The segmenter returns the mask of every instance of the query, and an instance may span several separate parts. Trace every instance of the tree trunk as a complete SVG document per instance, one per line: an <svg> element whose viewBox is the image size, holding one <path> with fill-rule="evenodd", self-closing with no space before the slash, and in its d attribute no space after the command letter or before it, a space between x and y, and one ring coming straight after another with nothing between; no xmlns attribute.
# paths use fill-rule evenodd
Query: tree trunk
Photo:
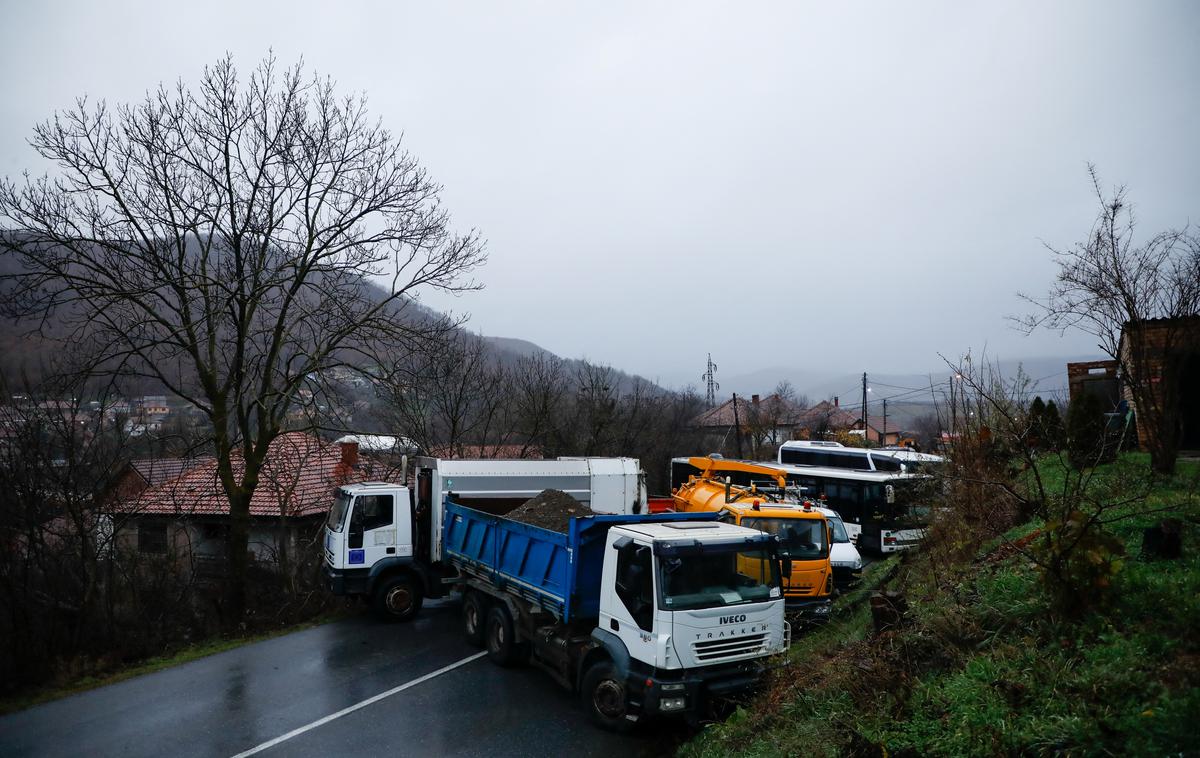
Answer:
<svg viewBox="0 0 1200 758"><path fill-rule="evenodd" d="M230 497L230 527L228 541L228 575L226 579L225 607L222 622L228 632L237 630L244 617L246 609L246 591L248 560L248 544L250 520L249 509L251 496L243 491Z"/></svg>

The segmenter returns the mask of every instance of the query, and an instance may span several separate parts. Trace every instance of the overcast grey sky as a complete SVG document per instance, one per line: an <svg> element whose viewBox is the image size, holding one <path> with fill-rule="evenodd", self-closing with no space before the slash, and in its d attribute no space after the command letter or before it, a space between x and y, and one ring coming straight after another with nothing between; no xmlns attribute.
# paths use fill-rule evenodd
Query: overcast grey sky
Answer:
<svg viewBox="0 0 1200 758"><path fill-rule="evenodd" d="M117 102L136 99L160 81L198 80L202 67L230 51L247 71L272 47L285 64L300 58L347 90L366 90L373 109L445 186L444 199L460 228L478 227L490 242L485 291L456 298L426 298L435 307L470 313L476 332L528 339L563 356L584 357L671 382L698 380L707 352L730 374L779 365L888 372L923 371L940 365L936 355L982 347L1002 357L1094 353L1085 336L1022 336L1003 317L1022 310L1016 290L1045 291L1054 271L1040 240L1064 246L1087 235L1095 209L1084 165L1095 161L1107 182L1127 182L1145 233L1200 220L1200 2L857 3L473 3L306 4L28 3L4 0L0 40L5 87L0 102L0 173L43 169L25 142L34 124L83 93Z"/></svg>

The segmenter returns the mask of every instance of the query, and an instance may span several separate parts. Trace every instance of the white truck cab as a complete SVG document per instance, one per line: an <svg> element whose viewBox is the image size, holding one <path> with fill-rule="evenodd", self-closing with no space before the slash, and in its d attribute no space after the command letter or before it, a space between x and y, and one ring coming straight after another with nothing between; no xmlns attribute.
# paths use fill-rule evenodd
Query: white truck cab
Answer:
<svg viewBox="0 0 1200 758"><path fill-rule="evenodd" d="M786 637L782 613L783 597L775 562L767 555L761 542L747 544L749 539L761 539L760 532L713 520L709 522L652 523L615 527L609 531L608 544L616 560L605 560L599 629L616 634L634 659L659 670L691 669L754 659L786 649Z"/></svg>

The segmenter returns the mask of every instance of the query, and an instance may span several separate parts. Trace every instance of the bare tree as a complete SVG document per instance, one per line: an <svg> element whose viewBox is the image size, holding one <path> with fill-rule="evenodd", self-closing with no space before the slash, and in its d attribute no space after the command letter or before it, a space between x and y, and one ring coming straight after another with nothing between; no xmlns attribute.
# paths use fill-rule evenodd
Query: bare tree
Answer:
<svg viewBox="0 0 1200 758"><path fill-rule="evenodd" d="M520 359L512 373L512 385L513 423L522 440L521 456L525 455L536 445L544 453L548 452L550 439L559 433L559 424L564 404L568 399L568 389L563 361L556 356L540 353Z"/></svg>
<svg viewBox="0 0 1200 758"><path fill-rule="evenodd" d="M55 176L0 184L0 217L11 227L0 245L18 263L5 304L12 315L68 319L71 339L94 347L90 370L146 376L194 404L210 419L221 484L231 506L226 619L236 624L244 613L249 507L269 445L304 401L301 391L354 358L403 348L421 336L408 314L411 296L420 289L464 290L476 286L463 278L486 259L477 234L455 235L439 199L440 188L388 130L370 119L363 96L339 97L331 80L305 76L301 64L282 72L269 57L243 83L229 57L206 69L199 88L161 87L136 105L90 107L85 99L36 128L31 145L57 168ZM234 455L244 458L244 467L233 467Z"/></svg>
<svg viewBox="0 0 1200 758"><path fill-rule="evenodd" d="M603 366L582 362L576 369L574 379L576 386L574 401L575 428L563 427L570 431L569 438L577 440L576 447L577 454L588 455L602 455L607 448L614 432L613 426L617 419L617 408L619 396L618 377L612 366Z"/></svg>
<svg viewBox="0 0 1200 758"><path fill-rule="evenodd" d="M1134 245L1135 217L1122 185L1106 195L1094 166L1087 167L1100 208L1089 238L1069 249L1049 248L1058 261L1058 277L1044 300L1022 295L1038 311L1018 320L1028 332L1041 326L1062 330L1075 327L1097 337L1099 348L1119 362L1120 372L1134 399L1139 424L1145 432L1154 471L1172 473L1180 439L1180 372L1170 364L1200 346L1184 343L1197 327L1180 320L1200 315L1200 237L1188 229L1160 232L1141 245Z"/></svg>
<svg viewBox="0 0 1200 758"><path fill-rule="evenodd" d="M460 331L425 349L405 356L390 367L386 375L377 382L377 389L387 400L387 413L395 418L395 425L427 451L444 450L447 455L463 457L466 445L503 445L512 433L508 395L509 375L492 354L487 344L476 336Z"/></svg>

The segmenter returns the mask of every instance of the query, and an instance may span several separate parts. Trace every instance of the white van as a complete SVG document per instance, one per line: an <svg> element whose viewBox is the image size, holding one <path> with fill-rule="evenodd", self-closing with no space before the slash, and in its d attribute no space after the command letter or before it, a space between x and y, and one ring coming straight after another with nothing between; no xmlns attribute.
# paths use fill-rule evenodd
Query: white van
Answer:
<svg viewBox="0 0 1200 758"><path fill-rule="evenodd" d="M830 556L835 585L840 589L844 589L858 582L861 578L863 563L861 556L854 545L840 516L834 509L816 506L816 510L825 515L832 531L832 540Z"/></svg>

